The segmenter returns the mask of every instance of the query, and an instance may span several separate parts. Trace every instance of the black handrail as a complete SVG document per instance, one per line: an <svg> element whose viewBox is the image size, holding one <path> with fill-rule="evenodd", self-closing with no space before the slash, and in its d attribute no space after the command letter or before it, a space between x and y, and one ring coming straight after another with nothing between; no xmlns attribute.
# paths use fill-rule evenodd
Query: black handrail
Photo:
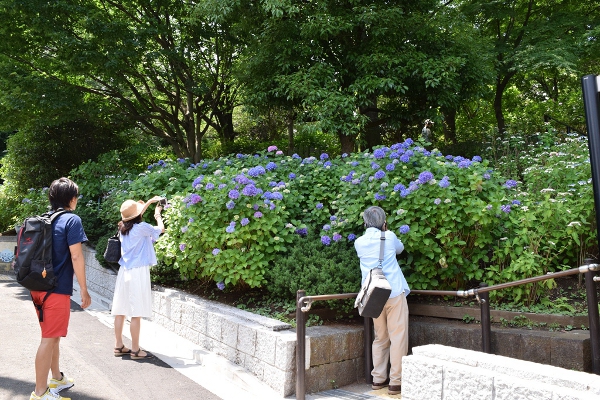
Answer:
<svg viewBox="0 0 600 400"><path fill-rule="evenodd" d="M468 297L472 296L476 297L481 307L482 343L482 352L491 353L491 322L489 304L489 292L525 284L577 274L585 274L587 300L592 359L592 373L600 375L600 319L596 292L594 272L600 270L600 264L593 263L591 259L585 259L584 264L580 267L506 283L489 286L482 282L478 288L464 291L424 290L411 290L411 294ZM355 298L358 293L351 293L327 295L306 296L305 290L298 290L296 307L296 331L297 335L296 358L297 369L296 382L296 400L305 400L306 390L305 382L306 358L306 326L305 313L309 311L314 301ZM372 331L372 318L364 318L364 326L365 378L367 383L372 383L371 379L372 361L371 353Z"/></svg>

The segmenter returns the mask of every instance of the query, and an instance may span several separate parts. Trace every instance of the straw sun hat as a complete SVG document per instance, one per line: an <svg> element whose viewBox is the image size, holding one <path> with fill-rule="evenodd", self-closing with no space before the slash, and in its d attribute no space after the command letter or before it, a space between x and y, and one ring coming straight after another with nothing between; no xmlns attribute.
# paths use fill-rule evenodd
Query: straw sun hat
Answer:
<svg viewBox="0 0 600 400"><path fill-rule="evenodd" d="M145 202L142 200L137 201L131 200L127 200L120 206L120 212L122 217L122 221L126 222L135 218L145 212L148 207L152 202Z"/></svg>

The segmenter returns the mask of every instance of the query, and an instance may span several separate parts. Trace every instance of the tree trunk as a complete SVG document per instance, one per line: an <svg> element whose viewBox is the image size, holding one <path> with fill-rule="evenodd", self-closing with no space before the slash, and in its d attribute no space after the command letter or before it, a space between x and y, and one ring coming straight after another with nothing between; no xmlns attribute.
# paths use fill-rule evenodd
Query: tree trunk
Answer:
<svg viewBox="0 0 600 400"><path fill-rule="evenodd" d="M442 113L444 114L444 121L443 128L445 141L448 143L457 144L456 135L456 120L457 110L454 108L449 108L447 109L442 109Z"/></svg>
<svg viewBox="0 0 600 400"><path fill-rule="evenodd" d="M349 154L354 152L355 150L356 137L354 136L346 135L342 133L338 133L339 141L340 139L341 149L341 154L345 153Z"/></svg>
<svg viewBox="0 0 600 400"><path fill-rule="evenodd" d="M360 108L360 113L368 117L368 121L365 127L364 136L366 145L368 149L372 149L374 147L382 144L381 130L379 124L378 114L377 107L377 98L374 94L370 99L370 103L368 106Z"/></svg>
<svg viewBox="0 0 600 400"><path fill-rule="evenodd" d="M288 113L287 120L288 144L288 155L290 155L291 156L294 152L295 148L294 139L294 113L295 112L291 111Z"/></svg>

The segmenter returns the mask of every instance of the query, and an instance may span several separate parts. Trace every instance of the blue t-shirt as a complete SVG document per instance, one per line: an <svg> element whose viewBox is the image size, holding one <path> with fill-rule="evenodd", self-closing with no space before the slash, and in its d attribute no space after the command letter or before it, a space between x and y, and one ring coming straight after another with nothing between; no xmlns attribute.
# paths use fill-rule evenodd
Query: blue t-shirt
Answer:
<svg viewBox="0 0 600 400"><path fill-rule="evenodd" d="M53 233L52 254L52 260L55 274L57 277L57 285L53 293L73 295L73 279L74 271L69 246L79 243L85 242L88 240L84 231L81 219L78 215L68 212L57 217L52 224Z"/></svg>

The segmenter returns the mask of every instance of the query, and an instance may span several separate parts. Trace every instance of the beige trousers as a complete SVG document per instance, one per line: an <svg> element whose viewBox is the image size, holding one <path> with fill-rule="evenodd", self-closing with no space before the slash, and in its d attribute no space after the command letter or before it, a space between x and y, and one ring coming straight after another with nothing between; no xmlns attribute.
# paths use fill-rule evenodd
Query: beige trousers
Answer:
<svg viewBox="0 0 600 400"><path fill-rule="evenodd" d="M409 315L407 303L405 294L402 294L387 301L381 314L378 318L373 319L374 325L375 336L372 348L373 366L372 375L374 383L382 383L387 381L388 375L388 364L391 360L391 366L389 372L389 385L401 385L402 381L402 358L408 354L408 329Z"/></svg>

